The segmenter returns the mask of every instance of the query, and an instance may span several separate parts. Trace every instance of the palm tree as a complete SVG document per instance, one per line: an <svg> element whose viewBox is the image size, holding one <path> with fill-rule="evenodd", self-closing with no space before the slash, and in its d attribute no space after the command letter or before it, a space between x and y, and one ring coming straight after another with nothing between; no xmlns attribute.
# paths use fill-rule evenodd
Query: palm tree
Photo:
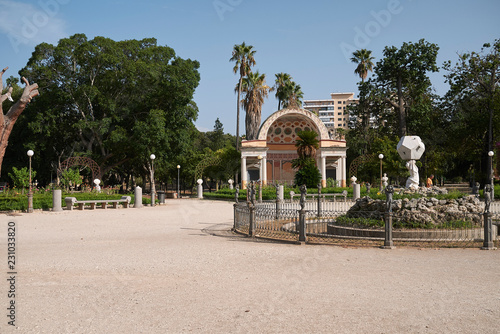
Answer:
<svg viewBox="0 0 500 334"><path fill-rule="evenodd" d="M265 84L265 74L260 74L258 71L254 73L250 72L245 78L243 78L241 90L245 95L241 102L246 112L246 117L245 121L246 125L246 140L256 140L261 120L261 111L264 100L268 95L271 88Z"/></svg>
<svg viewBox="0 0 500 334"><path fill-rule="evenodd" d="M313 158L316 156L316 152L319 147L319 141L317 138L317 133L314 131L309 131L305 130L307 131L302 131L298 132L298 138L296 141L295 145L297 148L297 152L300 158Z"/></svg>
<svg viewBox="0 0 500 334"><path fill-rule="evenodd" d="M351 61L358 64L354 72L361 78L363 83L366 78L369 71L373 71L373 66L374 66L373 62L374 58L371 54L373 52L370 50L362 49L354 52Z"/></svg>
<svg viewBox="0 0 500 334"><path fill-rule="evenodd" d="M294 178L296 185L300 185L305 184L309 187L315 187L321 179L321 175L315 163L314 157L319 146L319 141L317 138L317 133L313 131L300 131L298 135L295 145L297 148L298 158L292 161L292 168L298 168Z"/></svg>
<svg viewBox="0 0 500 334"><path fill-rule="evenodd" d="M276 91L275 95L278 100L278 110L281 110L281 104L285 99L285 94L284 90L287 83L289 83L292 79L293 78L289 75L291 74L280 72L282 73L275 74L276 80L275 78L275 83L274 87L273 87Z"/></svg>
<svg viewBox="0 0 500 334"><path fill-rule="evenodd" d="M235 62L233 69L234 74L238 73L240 74L237 92L237 115L236 138L236 149L239 150L239 142L240 104L240 97L242 89L242 82L244 77L248 75L251 71L251 66L254 66L256 63L254 57L255 51L251 45L246 45L244 41L241 45L234 45L230 61Z"/></svg>
<svg viewBox="0 0 500 334"><path fill-rule="evenodd" d="M300 86L293 81L289 81L284 87L284 95L285 97L283 101L283 108L290 108L301 107L302 103L301 99L303 98L303 93Z"/></svg>

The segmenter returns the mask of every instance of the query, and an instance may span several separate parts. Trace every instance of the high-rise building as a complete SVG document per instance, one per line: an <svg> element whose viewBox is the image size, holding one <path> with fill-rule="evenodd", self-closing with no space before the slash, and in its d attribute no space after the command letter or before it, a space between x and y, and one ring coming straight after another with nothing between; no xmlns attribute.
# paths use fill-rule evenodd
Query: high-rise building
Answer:
<svg viewBox="0 0 500 334"><path fill-rule="evenodd" d="M331 93L331 99L315 100L303 100L303 108L316 113L328 129L333 131L339 128L348 129L349 119L349 114L347 107L351 104L359 102L359 99L354 99L354 93Z"/></svg>

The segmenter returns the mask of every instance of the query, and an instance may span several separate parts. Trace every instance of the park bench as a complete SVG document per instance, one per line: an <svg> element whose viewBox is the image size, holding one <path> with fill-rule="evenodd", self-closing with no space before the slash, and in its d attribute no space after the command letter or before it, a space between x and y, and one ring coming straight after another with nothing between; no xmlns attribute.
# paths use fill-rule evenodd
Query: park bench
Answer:
<svg viewBox="0 0 500 334"><path fill-rule="evenodd" d="M79 210L84 210L85 205L90 205L90 209L92 210L96 208L96 206L100 204L103 209L107 209L108 203L113 205L113 208L118 208L118 203L122 203L123 207L126 208L130 207L131 197L129 196L122 196L121 199L97 200L78 200L74 197L65 197L66 206L68 210L73 210L75 204L77 204Z"/></svg>

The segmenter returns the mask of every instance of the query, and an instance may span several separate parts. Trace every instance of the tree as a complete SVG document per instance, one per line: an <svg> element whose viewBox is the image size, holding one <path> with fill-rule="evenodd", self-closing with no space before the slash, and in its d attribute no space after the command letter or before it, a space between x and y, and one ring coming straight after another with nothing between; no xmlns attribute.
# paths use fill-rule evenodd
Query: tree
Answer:
<svg viewBox="0 0 500 334"><path fill-rule="evenodd" d="M358 64L354 72L361 78L363 83L366 78L369 71L373 71L373 63L374 57L371 56L372 51L365 49L361 49L353 52L353 56L351 59L352 62Z"/></svg>
<svg viewBox="0 0 500 334"><path fill-rule="evenodd" d="M375 85L378 97L387 103L397 111L398 121L399 137L406 135L408 131L406 118L414 101L420 96L429 92L431 84L426 72L437 72L436 60L439 47L435 44L429 43L422 39L417 43L403 43L402 47L398 50L395 46L385 48L383 52L384 57L377 63L374 70L376 77L372 83Z"/></svg>
<svg viewBox="0 0 500 334"><path fill-rule="evenodd" d="M315 163L314 157L316 156L316 152L319 147L319 141L317 138L317 133L313 131L301 131L297 134L298 138L295 144L299 158L292 160L292 168L299 168L295 175L295 184L298 185L306 184L307 187L316 187L321 178L320 173Z"/></svg>
<svg viewBox="0 0 500 334"><path fill-rule="evenodd" d="M29 171L27 167L24 167L20 169L13 167L12 169L12 173L8 173L8 175L12 180L15 187L22 188L24 194L24 189L29 187ZM32 179L34 179L36 175L36 171L32 170L31 175Z"/></svg>
<svg viewBox="0 0 500 334"><path fill-rule="evenodd" d="M261 121L261 111L264 100L268 95L270 88L265 82L265 74L260 74L258 71L254 73L250 73L243 79L242 86L242 91L245 95L242 101L242 104L246 112L246 140L256 140Z"/></svg>
<svg viewBox="0 0 500 334"><path fill-rule="evenodd" d="M273 88L275 89L275 95L278 100L278 109L276 110L281 110L282 108L282 101L284 101L286 97L286 95L284 89L287 83L288 84L292 79L292 78L290 74L281 72L282 73L275 74L276 79L275 80L275 84Z"/></svg>
<svg viewBox="0 0 500 334"><path fill-rule="evenodd" d="M303 93L301 89L300 85L296 84L290 74L286 73L279 73L275 75L275 84L272 89L276 91L275 95L278 100L278 110L283 108L294 107L300 107L302 104Z"/></svg>
<svg viewBox="0 0 500 334"><path fill-rule="evenodd" d="M284 93L283 108L300 108L302 104L303 93L300 86L293 81L289 81L284 87Z"/></svg>
<svg viewBox="0 0 500 334"><path fill-rule="evenodd" d="M0 176L1 174L1 168L8 143L8 141L15 123L30 101L39 94L38 89L38 85L35 83L30 85L27 79L23 76L22 80L26 85L19 100L12 105L11 106L5 115L3 111L3 102L7 100L14 102L12 98L13 87L8 88L4 93L2 75L7 71L8 67L5 67L0 73L0 93L2 94L0 97Z"/></svg>
<svg viewBox="0 0 500 334"><path fill-rule="evenodd" d="M210 147L212 151L216 151L226 146L224 138L224 130L223 125L220 121L219 118L217 118L214 125L214 130L210 133L208 135L211 140L211 143L209 147Z"/></svg>
<svg viewBox="0 0 500 334"><path fill-rule="evenodd" d="M45 153L44 157L55 165L62 160L77 153L91 157L101 165L103 174L118 174L122 178L133 171L142 175L148 170L149 157L148 150L155 150L158 157L154 164L166 168L176 165L174 157L181 155L187 150L193 140L190 131L194 126L193 121L197 118L198 110L192 98L200 79L198 62L176 56L174 50L166 46L159 46L155 39L116 41L102 37L96 37L90 41L82 33L60 40L56 46L45 43L38 45L28 63L20 73L34 78L44 87L44 94L30 105L31 115L29 123L33 136L46 138L42 144L33 139L33 144ZM152 134L151 128L159 130ZM157 150L162 150L165 154L160 154Z"/></svg>
<svg viewBox="0 0 500 334"><path fill-rule="evenodd" d="M300 158L313 158L316 156L316 152L319 147L319 141L317 138L317 133L313 131L300 131L297 135L298 137L295 144L297 148L297 152Z"/></svg>
<svg viewBox="0 0 500 334"><path fill-rule="evenodd" d="M237 93L237 115L236 138L236 150L239 150L239 139L240 100L240 96L242 91L243 79L245 77L251 72L251 67L256 64L254 57L255 51L251 45L246 45L244 41L241 45L234 45L230 61L235 63L233 70L235 74L239 72L239 79Z"/></svg>
<svg viewBox="0 0 500 334"><path fill-rule="evenodd" d="M491 158L487 158L487 152L493 150L497 135L500 130L500 42L498 38L493 45L487 43L483 45L480 52L471 52L460 55L457 63L453 67L450 61L446 62L443 67L449 72L445 77L450 85L450 89L447 93L443 101L442 107L445 111L449 120L449 137L453 139L448 143L452 146L457 145L457 152L462 155L463 165L468 166L470 162L489 159L483 166L484 176L491 163ZM482 181L485 183L487 178Z"/></svg>

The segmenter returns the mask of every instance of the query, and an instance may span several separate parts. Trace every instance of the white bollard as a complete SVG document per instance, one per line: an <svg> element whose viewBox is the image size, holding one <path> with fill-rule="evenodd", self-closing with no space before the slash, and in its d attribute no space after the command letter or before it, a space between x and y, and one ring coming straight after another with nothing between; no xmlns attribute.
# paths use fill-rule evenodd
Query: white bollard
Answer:
<svg viewBox="0 0 500 334"><path fill-rule="evenodd" d="M62 200L62 190L58 189L54 189L56 190L53 190L53 207L52 211L55 212L62 211L62 204L61 206Z"/></svg>
<svg viewBox="0 0 500 334"><path fill-rule="evenodd" d="M142 200L142 188L138 186L135 188L134 197L134 208L141 208L143 207Z"/></svg>
<svg viewBox="0 0 500 334"><path fill-rule="evenodd" d="M353 184L353 199L355 200L360 198L360 184Z"/></svg>
<svg viewBox="0 0 500 334"><path fill-rule="evenodd" d="M198 199L203 199L203 187L202 185L203 181L202 179L198 179L197 182L198 183L197 190Z"/></svg>

